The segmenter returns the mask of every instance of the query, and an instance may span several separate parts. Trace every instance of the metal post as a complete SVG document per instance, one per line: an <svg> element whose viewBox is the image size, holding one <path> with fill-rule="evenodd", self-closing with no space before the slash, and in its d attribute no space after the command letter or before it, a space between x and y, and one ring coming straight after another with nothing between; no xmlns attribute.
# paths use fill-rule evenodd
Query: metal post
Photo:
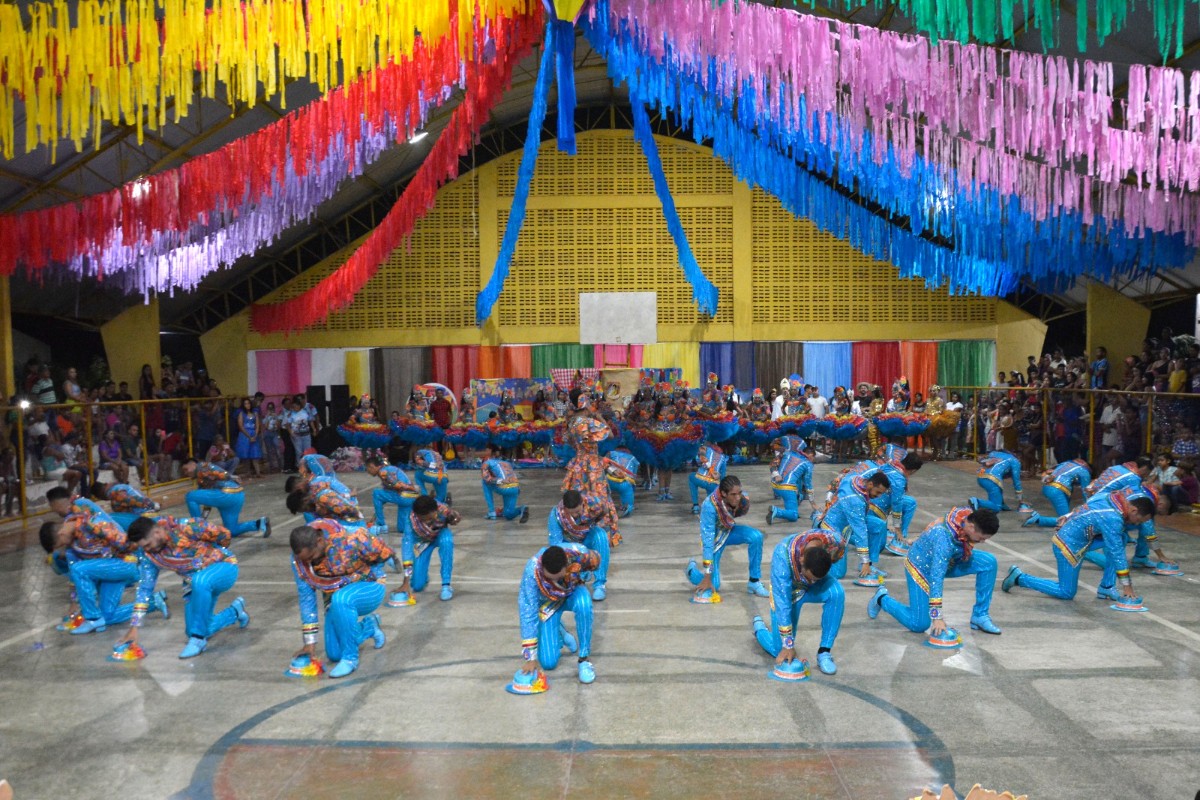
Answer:
<svg viewBox="0 0 1200 800"><path fill-rule="evenodd" d="M1153 436L1154 414L1154 395L1150 393L1147 397L1147 421L1145 434L1146 441L1145 452L1148 454L1153 453Z"/></svg>
<svg viewBox="0 0 1200 800"><path fill-rule="evenodd" d="M192 420L190 398L184 398L184 409L187 422L188 452L189 458L195 458L194 449L194 441L193 424Z"/></svg>
<svg viewBox="0 0 1200 800"><path fill-rule="evenodd" d="M1096 390L1090 388L1088 391L1089 400L1088 453L1089 456L1088 461L1095 466L1096 462L1096 441L1095 434L1096 412Z"/></svg>
<svg viewBox="0 0 1200 800"><path fill-rule="evenodd" d="M142 448L142 472L143 487L148 489L150 470L146 428L145 401L139 401L140 423L140 428Z"/></svg>
<svg viewBox="0 0 1200 800"><path fill-rule="evenodd" d="M1048 396L1049 390L1044 387L1038 390L1041 400L1043 419L1042 424L1043 428L1042 467L1044 469L1048 468L1048 459L1050 435L1048 409Z"/></svg>
<svg viewBox="0 0 1200 800"><path fill-rule="evenodd" d="M92 453L94 425L93 421L92 407L90 403L86 408L85 419L85 433L84 438L85 442L87 465L89 473L88 478L90 482L93 475L97 473L96 465L94 463Z"/></svg>
<svg viewBox="0 0 1200 800"><path fill-rule="evenodd" d="M25 461L25 447L24 416L25 410L18 406L17 423L18 473L18 478L20 482L19 505L21 518L25 519L27 512L27 475Z"/></svg>

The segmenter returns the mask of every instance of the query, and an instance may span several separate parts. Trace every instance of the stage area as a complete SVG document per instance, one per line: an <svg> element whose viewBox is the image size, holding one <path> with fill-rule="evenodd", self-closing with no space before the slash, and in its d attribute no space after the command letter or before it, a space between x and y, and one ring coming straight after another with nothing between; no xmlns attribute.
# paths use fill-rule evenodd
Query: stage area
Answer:
<svg viewBox="0 0 1200 800"><path fill-rule="evenodd" d="M443 603L427 590L410 609L381 609L389 641L381 651L364 650L360 670L348 679L286 679L282 672L300 643L296 595L291 575L281 477L249 485L245 517L271 513L277 533L236 542L250 627L219 632L201 658L178 660L184 639L178 577L163 575L175 617L149 616L141 640L150 657L132 665L104 661L124 629L77 637L55 631L68 589L33 546L0 557L0 775L13 783L17 798L551 798L910 798L926 785L952 784L962 794L976 782L1036 798L1193 797L1200 751L1200 539L1161 520L1163 549L1186 570L1182 578L1133 573L1150 613L1120 615L1094 596L1099 570L1086 564L1076 601L1066 603L1024 591L995 595L991 616L1005 631L999 638L968 631L973 581L947 581L946 616L967 641L959 653L935 652L885 614L871 622L865 611L871 591L846 582L846 615L834 652L840 672L826 677L815 669L819 610L806 608L797 633L797 651L814 663L811 682L790 686L767 679L770 661L751 636L751 618L769 613L768 601L745 594L745 550L735 550L723 561L724 604L692 606L682 567L698 553L698 524L689 513L686 475L676 475L673 504L639 491L635 515L621 522L625 543L614 553L608 600L596 606L595 685L580 686L566 657L543 696L514 698L502 690L520 661L515 592L523 564L545 541L545 516L556 501L561 471L522 471L522 499L534 508L529 525L486 521L477 471L451 472L453 499L465 518L456 535L454 600ZM1020 527L1020 518L1008 512L987 549L1000 559L1000 580L1012 562L1032 574L1049 574L1053 562L1047 529ZM913 477L910 490L920 503L915 529L976 491L973 474L931 464ZM735 467L753 501L750 522L768 534L764 560L791 525L764 525L770 490L766 466ZM892 592L905 596L902 560L884 556ZM370 476L359 472L345 478L369 507ZM818 464L815 484L823 487L836 467Z"/></svg>

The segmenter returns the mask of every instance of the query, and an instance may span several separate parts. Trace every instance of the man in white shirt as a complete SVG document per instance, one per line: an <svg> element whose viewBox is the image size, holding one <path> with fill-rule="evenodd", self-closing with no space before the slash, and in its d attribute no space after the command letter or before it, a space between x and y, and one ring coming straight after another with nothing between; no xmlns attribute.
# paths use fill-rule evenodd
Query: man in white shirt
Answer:
<svg viewBox="0 0 1200 800"><path fill-rule="evenodd" d="M829 406L828 400L824 396L820 395L819 388L815 386L809 386L807 402L809 408L809 412L816 418L822 418L828 414Z"/></svg>
<svg viewBox="0 0 1200 800"><path fill-rule="evenodd" d="M1110 451L1117 447L1119 443L1119 438L1117 428L1117 421L1120 415L1120 410L1115 398L1110 397L1106 403L1099 419L1102 432L1101 442L1102 448L1102 458L1106 457Z"/></svg>
<svg viewBox="0 0 1200 800"><path fill-rule="evenodd" d="M779 391L772 403L772 413L771 418L773 421L782 417L789 387L790 386L786 378L780 381Z"/></svg>

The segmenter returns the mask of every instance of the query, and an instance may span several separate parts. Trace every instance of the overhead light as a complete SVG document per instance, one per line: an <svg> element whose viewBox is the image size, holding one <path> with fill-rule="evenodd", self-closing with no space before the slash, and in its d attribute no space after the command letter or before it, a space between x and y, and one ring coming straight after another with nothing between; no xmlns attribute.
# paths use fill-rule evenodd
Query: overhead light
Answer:
<svg viewBox="0 0 1200 800"><path fill-rule="evenodd" d="M425 138L429 134L425 131L418 131L407 141L411 144L415 144Z"/></svg>

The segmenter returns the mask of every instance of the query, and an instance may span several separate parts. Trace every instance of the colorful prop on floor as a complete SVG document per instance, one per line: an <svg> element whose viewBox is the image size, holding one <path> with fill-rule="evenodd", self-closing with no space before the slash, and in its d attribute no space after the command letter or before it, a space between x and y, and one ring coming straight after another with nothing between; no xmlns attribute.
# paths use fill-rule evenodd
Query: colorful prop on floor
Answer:
<svg viewBox="0 0 1200 800"><path fill-rule="evenodd" d="M502 17L489 20L488 24L496 43L494 55L480 66L467 70L464 98L428 155L391 210L346 263L299 296L271 305L256 304L251 307L251 328L257 332L297 331L314 324L347 305L375 274L391 252L403 243L415 225L434 205L438 188L458 176L460 155L468 152L497 102L510 83L513 66L531 50L541 23L540 6L535 6L528 15L508 20Z"/></svg>
<svg viewBox="0 0 1200 800"><path fill-rule="evenodd" d="M395 592L386 599L386 606L395 608L408 607L417 604L415 594L403 592Z"/></svg>
<svg viewBox="0 0 1200 800"><path fill-rule="evenodd" d="M807 681L811 676L808 661L798 658L791 661L775 665L767 672L769 678L778 681L792 683Z"/></svg>
<svg viewBox="0 0 1200 800"><path fill-rule="evenodd" d="M284 676L292 678L297 678L316 677L324 673L324 667L321 661L310 657L306 654L302 654L292 659L288 667L284 672Z"/></svg>
<svg viewBox="0 0 1200 800"><path fill-rule="evenodd" d="M128 642L122 642L115 646L111 654L107 657L107 661L112 662L129 662L141 660L146 658L146 652L139 644Z"/></svg>
<svg viewBox="0 0 1200 800"><path fill-rule="evenodd" d="M1163 576L1183 576L1183 572L1178 564L1165 562L1159 562L1156 567L1152 570L1152 574Z"/></svg>
<svg viewBox="0 0 1200 800"><path fill-rule="evenodd" d="M944 632L939 635L931 632L924 643L928 647L936 649L954 649L962 647L963 641L957 631L951 628L946 628Z"/></svg>
<svg viewBox="0 0 1200 800"><path fill-rule="evenodd" d="M705 590L698 593L694 593L691 598L692 604L717 604L722 602L722 598L720 594L714 590Z"/></svg>
<svg viewBox="0 0 1200 800"><path fill-rule="evenodd" d="M231 105L255 105L259 98L280 95L286 83L299 78L314 82L324 94L345 75L346 80L414 53L417 30L430 42L448 38L461 50L470 51L471 40L457 35L457 20L528 13L526 0L456 0L427 3L356 3L351 7L335 0L310 0L304 4L269 0L157 0L138 4L109 0L50 0L24 6L31 23L26 27L20 6L8 3L0 9L0 151L7 160L13 158L15 98L23 100L26 149L68 138L80 150L89 132L98 142L102 123L134 125L141 145L143 128L158 129L179 119L198 97L221 98Z"/></svg>
<svg viewBox="0 0 1200 800"><path fill-rule="evenodd" d="M1124 598L1110 605L1110 608L1116 611L1128 613L1140 613L1147 612L1148 608L1143 604L1143 598L1138 597L1136 598Z"/></svg>
<svg viewBox="0 0 1200 800"><path fill-rule="evenodd" d="M549 689L546 673L539 668L533 673L525 673L520 670L516 671L511 682L505 686L505 690L512 694L521 695L528 695L544 693Z"/></svg>
<svg viewBox="0 0 1200 800"><path fill-rule="evenodd" d="M725 4L720 25L690 0L648 4L640 0L601 0L585 34L608 62L611 76L686 126L697 141L711 140L715 153L730 164L736 175L780 198L784 207L877 258L897 264L903 276L923 278L929 285L993 295L1011 292L1023 277L1045 290L1068 285L1084 270L1100 279L1182 266L1190 261L1192 250L1180 234L1153 233L1148 214L1165 230L1200 231L1188 204L1175 206L1164 198L1145 200L1146 215L1136 219L1106 218L1087 205L1082 212L1067 208L1061 199L1034 194L1033 209L1021 208L1021 196L986 183L990 174L935 162L925 155L900 152L917 132L898 130L896 140L836 116L846 89L834 79L845 73L859 80L885 81L873 89L876 109L890 109L909 78L907 68L883 71L848 34L830 54L796 37L798 15L756 4ZM922 115L926 106L952 99L959 114L958 90L970 98L969 70L963 67L961 86L942 80L925 82L914 72L913 105ZM760 68L778 52L789 59L767 80L762 73L738 72L737 54L760 53ZM920 54L921 69L928 69L926 42L905 40L895 51ZM1092 197L1075 183L1055 175L1046 185L1065 185L1065 196ZM1200 180L1200 159L1189 153L1179 167ZM1114 192L1130 163L1093 177L1111 179ZM938 55L944 63L986 64L986 52L974 59ZM1097 86L1103 71L1094 66L1077 69ZM827 59L849 59L862 49L862 67ZM814 84L797 84L789 76L789 69ZM729 36L729 32L754 29L754 37ZM1073 139L1092 142L1093 128ZM1017 117L1029 119L1034 109L1025 107ZM1126 132L1115 132L1114 141L1125 141ZM878 203L881 209L869 209L861 201ZM1164 118L1179 119L1173 106ZM731 68L710 70L714 62ZM1134 200L1115 207L1135 208ZM702 25L679 22L703 19Z"/></svg>
<svg viewBox="0 0 1200 800"><path fill-rule="evenodd" d="M64 618L60 623L56 625L56 630L68 632L76 629L83 625L85 620L80 613L77 612Z"/></svg>
<svg viewBox="0 0 1200 800"><path fill-rule="evenodd" d="M1010 791L1005 791L1001 794L994 791L984 789L977 782L962 800L1028 800L1028 795L1015 796ZM912 800L960 800L949 785L944 785L940 793L936 793L930 789L925 789L919 797L912 798Z"/></svg>
<svg viewBox="0 0 1200 800"><path fill-rule="evenodd" d="M930 418L923 414L904 412L887 412L874 417L873 421L881 434L890 438L900 438L918 436L924 433L930 427Z"/></svg>

